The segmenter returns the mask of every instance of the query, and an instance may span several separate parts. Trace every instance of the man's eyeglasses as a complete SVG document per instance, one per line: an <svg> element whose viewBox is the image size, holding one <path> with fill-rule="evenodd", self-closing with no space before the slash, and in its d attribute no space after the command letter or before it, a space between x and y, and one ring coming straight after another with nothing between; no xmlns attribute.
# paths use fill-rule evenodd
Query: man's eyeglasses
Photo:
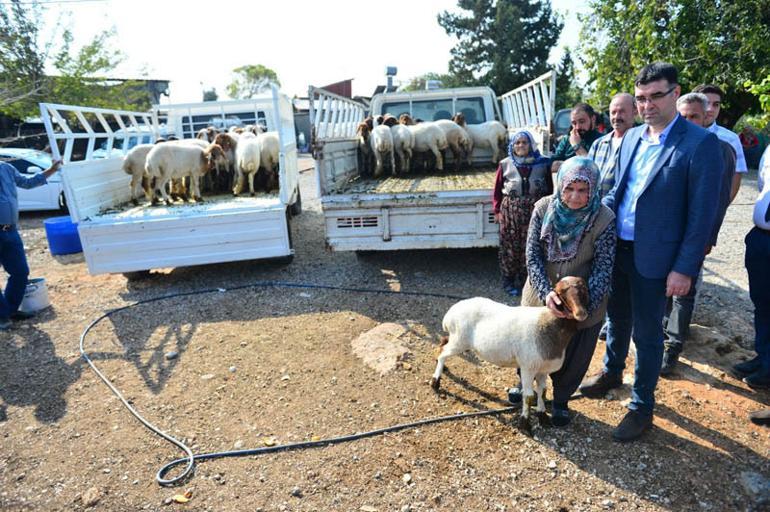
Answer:
<svg viewBox="0 0 770 512"><path fill-rule="evenodd" d="M649 97L641 96L635 96L635 100L637 104L644 105L644 104L657 102L672 92L676 87L676 85L674 85L665 92L652 93Z"/></svg>

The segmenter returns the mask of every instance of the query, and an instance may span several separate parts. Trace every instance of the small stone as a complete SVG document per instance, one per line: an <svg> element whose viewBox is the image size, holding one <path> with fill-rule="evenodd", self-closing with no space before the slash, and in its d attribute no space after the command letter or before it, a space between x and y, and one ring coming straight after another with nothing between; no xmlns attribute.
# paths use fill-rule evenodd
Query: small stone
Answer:
<svg viewBox="0 0 770 512"><path fill-rule="evenodd" d="M231 373L235 373L237 369L235 366L230 366L232 367L229 367L228 371Z"/></svg>
<svg viewBox="0 0 770 512"><path fill-rule="evenodd" d="M82 495L82 499L83 505L87 508L95 506L99 502L101 497L101 493L98 487L91 487Z"/></svg>
<svg viewBox="0 0 770 512"><path fill-rule="evenodd" d="M303 497L303 494L301 489L297 486L296 486L292 488L291 492L291 496L299 498Z"/></svg>
<svg viewBox="0 0 770 512"><path fill-rule="evenodd" d="M111 473L111 469L109 468L104 468L103 471L103 473L107 474Z"/></svg>
<svg viewBox="0 0 770 512"><path fill-rule="evenodd" d="M205 374L200 377L202 381L203 380L211 380L215 378L215 375L213 374Z"/></svg>
<svg viewBox="0 0 770 512"><path fill-rule="evenodd" d="M234 444L234 448L237 450L239 450L243 448L244 444L245 443L241 440L237 440Z"/></svg>
<svg viewBox="0 0 770 512"><path fill-rule="evenodd" d="M601 502L602 507L610 509L613 508L614 508L615 505L613 501L608 499L606 499Z"/></svg>
<svg viewBox="0 0 770 512"><path fill-rule="evenodd" d="M281 381L286 381L290 380L290 378L288 374L286 374L281 377Z"/></svg>
<svg viewBox="0 0 770 512"><path fill-rule="evenodd" d="M367 505L362 505L359 510L362 512L377 512L377 509L374 507Z"/></svg>
<svg viewBox="0 0 770 512"><path fill-rule="evenodd" d="M556 461L553 460L548 463L548 468L550 469L554 469L558 466L557 465Z"/></svg>
<svg viewBox="0 0 770 512"><path fill-rule="evenodd" d="M172 360L178 358L179 354L177 351L170 351L165 354L165 358L168 360Z"/></svg>
<svg viewBox="0 0 770 512"><path fill-rule="evenodd" d="M412 478L411 474L407 473L405 473L402 477L402 481L406 484L410 484L412 480Z"/></svg>
<svg viewBox="0 0 770 512"><path fill-rule="evenodd" d="M241 347L245 347L249 344L245 341L242 341L240 344Z"/></svg>
<svg viewBox="0 0 770 512"><path fill-rule="evenodd" d="M400 512L411 512L412 509L411 506L412 505L406 504L401 507Z"/></svg>
<svg viewBox="0 0 770 512"><path fill-rule="evenodd" d="M21 473L16 476L16 480L19 481L23 480L26 476L26 474L25 473Z"/></svg>

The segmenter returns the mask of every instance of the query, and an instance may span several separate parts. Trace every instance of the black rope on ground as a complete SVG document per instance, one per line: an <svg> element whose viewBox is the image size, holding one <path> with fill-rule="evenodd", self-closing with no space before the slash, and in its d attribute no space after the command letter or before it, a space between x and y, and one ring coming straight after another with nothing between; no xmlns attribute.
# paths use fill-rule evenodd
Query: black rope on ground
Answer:
<svg viewBox="0 0 770 512"><path fill-rule="evenodd" d="M196 461L208 460L218 458L247 456L332 445L436 423L472 417L500 414L513 411L517 407L510 407L430 418L361 433L316 441L301 442L277 446L243 450L216 452L195 455L183 442L164 432L148 421L126 400L122 394L96 366L86 353L84 347L86 337L92 328L104 319L114 314L136 306L173 298L210 293L223 293L229 291L263 287L316 289L365 293L385 294L441 298L461 300L467 297L439 293L398 291L378 289L276 281L261 281L229 288L213 288L187 292L179 292L143 300L108 311L90 323L81 335L79 344L81 356L98 376L121 401L131 414L148 429L176 446L186 453L186 457L169 462L157 472L156 481L161 485L167 486L179 483L192 475ZM187 466L178 477L166 479L166 474L173 468L186 462Z"/></svg>

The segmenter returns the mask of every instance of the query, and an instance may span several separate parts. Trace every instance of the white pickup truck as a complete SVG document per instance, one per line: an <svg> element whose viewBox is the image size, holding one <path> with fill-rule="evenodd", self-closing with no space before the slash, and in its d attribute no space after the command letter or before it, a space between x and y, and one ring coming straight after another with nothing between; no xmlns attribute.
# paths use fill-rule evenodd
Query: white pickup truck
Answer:
<svg viewBox="0 0 770 512"><path fill-rule="evenodd" d="M315 160L318 191L324 216L327 246L334 251L346 251L486 247L497 246L499 237L492 210L492 194L496 169L489 149L474 148L472 156L473 168L459 173L449 171L453 166L445 164L443 172L435 171L424 174L406 174L377 179L363 176L359 169L356 132L357 125L364 119L365 111L361 104L321 89L309 87L313 155ZM510 133L523 128L531 130L540 148L548 148L548 128L554 111L555 73L550 72L500 97L502 114L494 92L489 87L477 87L411 92L378 94L371 99L370 112L372 116L389 113L397 117L403 113L428 121L450 118L455 112L462 112L468 124L477 124L496 119L505 122Z"/></svg>
<svg viewBox="0 0 770 512"><path fill-rule="evenodd" d="M290 260L294 254L290 232L290 218L300 212L299 177L292 104L289 98L273 87L270 91L253 99L176 105L164 105L146 113L130 112L41 103L40 110L55 158L63 158L64 166L62 171L65 195L72 219L76 224L90 274L123 273L132 278L154 269L266 258L283 258ZM122 169L123 155L129 148L119 140L126 134L176 135L180 138L189 138L201 128L211 125L242 124L258 123L279 134L279 191L235 198L225 190L213 195L204 193L205 202L175 204L168 206L130 205L130 178ZM72 161L76 141L86 146L83 160ZM94 158L95 148L102 148L102 158ZM60 157L59 142L63 142L63 153ZM165 119L165 127L158 122L159 117Z"/></svg>

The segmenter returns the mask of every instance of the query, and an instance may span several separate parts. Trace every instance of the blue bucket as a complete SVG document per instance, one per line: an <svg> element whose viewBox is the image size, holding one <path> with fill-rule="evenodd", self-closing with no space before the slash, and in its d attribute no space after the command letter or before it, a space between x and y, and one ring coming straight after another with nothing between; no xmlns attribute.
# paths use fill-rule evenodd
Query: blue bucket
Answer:
<svg viewBox="0 0 770 512"><path fill-rule="evenodd" d="M44 221L44 225L50 251L52 255L61 255L82 252L82 245L77 230L77 225L72 222L70 216L48 218Z"/></svg>

